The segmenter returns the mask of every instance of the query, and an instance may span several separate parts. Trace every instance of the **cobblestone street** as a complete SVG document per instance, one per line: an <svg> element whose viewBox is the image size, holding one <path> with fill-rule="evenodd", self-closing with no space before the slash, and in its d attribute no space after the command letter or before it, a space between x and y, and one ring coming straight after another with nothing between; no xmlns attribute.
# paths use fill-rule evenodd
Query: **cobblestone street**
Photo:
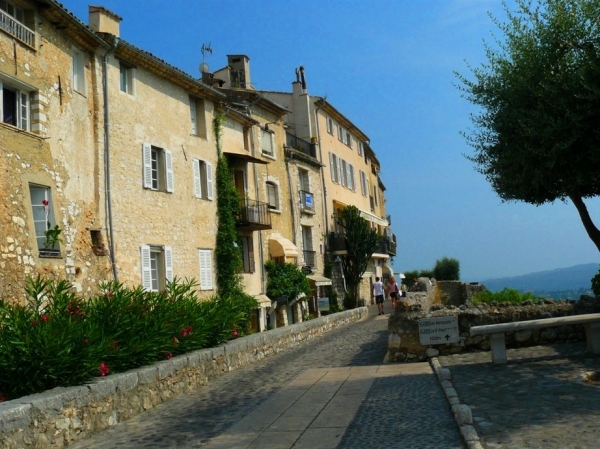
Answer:
<svg viewBox="0 0 600 449"><path fill-rule="evenodd" d="M306 390L297 391L292 388L313 376L317 383L320 369L340 379L339 384L351 389L352 384L340 369L353 372L379 372L379 376L357 380L354 393L363 393L353 413L337 434L335 443L326 443L321 437L321 445L311 443L311 447L366 448L438 448L443 449L462 448L464 445L441 388L428 366L426 372L397 374L391 371L403 369L400 365L381 365L386 352L387 334L387 316L377 316L375 307L370 307L371 316L366 320L341 327L293 349L269 357L250 366L223 375L192 394L180 396L128 421L75 444L70 448L182 448L227 447L278 448L301 447L310 435L296 425L286 428L298 432L296 437L289 431L285 435L276 432L277 427L268 422L264 425L276 430L270 434L257 429L248 444L232 440L232 426L249 422L269 411L269 404L288 400L300 411L302 396L311 397L303 391L330 391L317 389L320 385L305 385ZM312 423L318 427L330 409L324 409L308 420L302 429ZM313 437L326 430L326 423L314 431ZM293 422L302 422L302 416L297 416ZM341 414L350 412L341 407ZM286 442L279 437L293 438ZM351 395L345 398L359 398Z"/></svg>

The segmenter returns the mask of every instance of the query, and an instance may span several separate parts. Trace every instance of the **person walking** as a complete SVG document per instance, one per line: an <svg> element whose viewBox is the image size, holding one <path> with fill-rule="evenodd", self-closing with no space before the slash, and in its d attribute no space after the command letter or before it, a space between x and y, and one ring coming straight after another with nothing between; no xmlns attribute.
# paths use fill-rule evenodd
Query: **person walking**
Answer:
<svg viewBox="0 0 600 449"><path fill-rule="evenodd" d="M384 286L379 277L376 277L376 281L373 285L373 293L375 297L375 301L378 307L378 315L383 315L384 297Z"/></svg>
<svg viewBox="0 0 600 449"><path fill-rule="evenodd" d="M392 305L393 310L395 310L396 304L400 294L400 289L393 276L391 276L388 281L388 285L387 288L389 295L391 299Z"/></svg>

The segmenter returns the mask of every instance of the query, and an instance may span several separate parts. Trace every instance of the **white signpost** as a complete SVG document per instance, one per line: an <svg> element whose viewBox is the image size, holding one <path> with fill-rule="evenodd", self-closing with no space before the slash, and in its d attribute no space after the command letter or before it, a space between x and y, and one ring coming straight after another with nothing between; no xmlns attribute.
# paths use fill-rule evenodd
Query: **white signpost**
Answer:
<svg viewBox="0 0 600 449"><path fill-rule="evenodd" d="M421 346L422 345L429 345L453 343L458 343L459 339L458 320L456 316L448 316L444 317L426 318L418 320L419 336Z"/></svg>

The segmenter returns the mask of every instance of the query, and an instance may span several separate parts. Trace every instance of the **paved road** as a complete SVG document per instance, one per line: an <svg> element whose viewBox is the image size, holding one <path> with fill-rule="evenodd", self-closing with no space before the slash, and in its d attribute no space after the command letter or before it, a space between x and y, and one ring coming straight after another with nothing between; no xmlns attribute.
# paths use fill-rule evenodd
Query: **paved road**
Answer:
<svg viewBox="0 0 600 449"><path fill-rule="evenodd" d="M417 449L434 448L445 449L464 448L463 443L441 388L427 365L382 365L387 343L387 316L376 316L376 309L372 306L370 319L344 326L293 349L266 358L250 366L223 375L192 394L182 395L128 421L71 446L76 449L141 448L303 448L404 448Z"/></svg>
<svg viewBox="0 0 600 449"><path fill-rule="evenodd" d="M471 407L475 427L481 439L481 444L488 449L519 449L524 448L555 449L600 449L600 386L582 382L584 372L600 371L600 355L589 354L586 350L585 343L563 343L507 350L508 363L504 365L493 365L489 352L473 352L438 358L440 363L451 371L453 384L462 402Z"/></svg>

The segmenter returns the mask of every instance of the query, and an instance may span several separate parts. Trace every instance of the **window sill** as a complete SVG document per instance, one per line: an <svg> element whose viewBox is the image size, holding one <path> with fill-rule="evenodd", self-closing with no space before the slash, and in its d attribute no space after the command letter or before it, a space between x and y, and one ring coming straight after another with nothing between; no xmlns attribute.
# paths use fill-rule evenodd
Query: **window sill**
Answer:
<svg viewBox="0 0 600 449"><path fill-rule="evenodd" d="M201 139L205 141L208 141L208 137L199 135L197 134L191 133L190 136L196 138Z"/></svg>
<svg viewBox="0 0 600 449"><path fill-rule="evenodd" d="M269 209L268 208L269 212L279 214L280 214L283 212L279 209Z"/></svg>
<svg viewBox="0 0 600 449"><path fill-rule="evenodd" d="M263 152L261 153L263 157L273 160L276 160L275 156L272 154L267 153Z"/></svg>
<svg viewBox="0 0 600 449"><path fill-rule="evenodd" d="M317 213L313 210L305 209L301 209L301 213L310 215L314 215Z"/></svg>
<svg viewBox="0 0 600 449"><path fill-rule="evenodd" d="M62 259L63 257L61 254L60 250L39 250L38 256L39 258L58 259Z"/></svg>
<svg viewBox="0 0 600 449"><path fill-rule="evenodd" d="M121 90L119 90L119 93L126 96L131 98L134 99L135 99L135 95Z"/></svg>

